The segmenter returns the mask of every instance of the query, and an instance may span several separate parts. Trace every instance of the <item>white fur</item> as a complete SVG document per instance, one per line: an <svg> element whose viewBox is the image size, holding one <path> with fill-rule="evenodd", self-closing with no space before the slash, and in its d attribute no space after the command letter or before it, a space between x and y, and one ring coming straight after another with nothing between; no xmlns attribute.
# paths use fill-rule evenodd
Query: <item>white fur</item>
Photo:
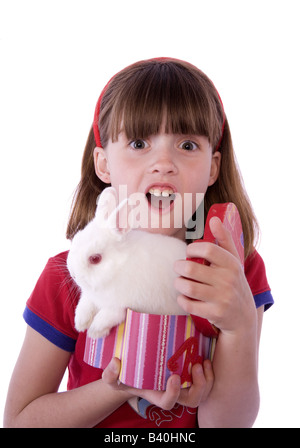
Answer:
<svg viewBox="0 0 300 448"><path fill-rule="evenodd" d="M175 273L173 267L175 260L186 258L186 244L177 238L131 229L129 225L126 229L116 228L115 223L125 208L126 200L113 211L109 210L116 196L114 188L107 188L101 195L96 212L95 218L82 230L78 232L74 237L68 257L67 264L70 274L81 289L81 296L75 312L75 326L78 331L88 330L88 335L95 338L107 336L111 328L125 320L126 309L130 308L135 311L153 314L173 314L182 315L186 313L178 306L176 298L178 294L174 287ZM101 253L102 259L100 263L94 265L89 262L89 256Z"/></svg>

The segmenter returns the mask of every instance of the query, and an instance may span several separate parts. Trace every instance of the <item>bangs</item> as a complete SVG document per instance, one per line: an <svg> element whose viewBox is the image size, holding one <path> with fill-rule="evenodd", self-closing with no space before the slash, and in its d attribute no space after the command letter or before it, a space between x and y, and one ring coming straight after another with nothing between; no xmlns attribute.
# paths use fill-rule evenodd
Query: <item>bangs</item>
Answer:
<svg viewBox="0 0 300 448"><path fill-rule="evenodd" d="M122 72L115 76L103 98L103 107L100 113L100 132L116 142L119 132L124 131L128 139L145 138L160 132L163 120L166 120L164 132L177 134L200 135L206 136L214 148L220 137L223 118L218 95L211 81L199 70L192 65L174 60L162 61L151 60L136 64L128 69L126 73ZM104 117L106 111L109 115L106 128L101 126L101 122ZM106 108L111 102L110 114ZM107 95L108 101L104 101Z"/></svg>

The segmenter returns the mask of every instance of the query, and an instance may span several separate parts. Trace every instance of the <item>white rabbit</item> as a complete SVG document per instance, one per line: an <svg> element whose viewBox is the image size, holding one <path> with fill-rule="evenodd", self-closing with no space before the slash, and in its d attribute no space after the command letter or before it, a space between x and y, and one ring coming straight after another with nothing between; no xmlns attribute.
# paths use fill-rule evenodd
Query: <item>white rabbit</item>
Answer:
<svg viewBox="0 0 300 448"><path fill-rule="evenodd" d="M119 324L125 320L127 308L140 312L152 314L172 314L183 315L187 314L178 306L176 298L178 294L174 287L175 273L173 267L175 260L186 258L186 244L176 238L134 229L128 223L127 228L119 228L115 224L127 205L127 200L123 201L115 210L111 211L116 203L116 191L111 187L105 189L100 197L94 219L82 230L77 232L73 239L67 260L67 264L70 274L81 290L81 296L75 312L75 326L78 331L88 330L88 336L95 338L104 337L109 333L111 328Z"/></svg>

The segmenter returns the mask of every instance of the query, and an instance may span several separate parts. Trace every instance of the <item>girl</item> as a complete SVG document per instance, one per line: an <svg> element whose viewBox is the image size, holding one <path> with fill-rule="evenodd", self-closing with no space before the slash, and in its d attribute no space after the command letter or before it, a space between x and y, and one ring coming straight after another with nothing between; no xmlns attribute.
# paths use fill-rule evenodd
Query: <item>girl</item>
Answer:
<svg viewBox="0 0 300 448"><path fill-rule="evenodd" d="M50 259L39 279L25 309L24 316L28 326L24 343L12 377L7 399L5 418L5 426L61 427L233 427L253 426L259 407L259 393L257 377L258 351L263 312L273 303L262 260L254 248L257 224L235 162L229 127L220 98L213 84L200 70L188 63L174 59L160 58L136 63L114 76L104 89L97 104L94 123L88 138L82 162L82 172L67 230L69 240L91 220L94 214L98 195L108 184L116 187L126 185L128 194L139 192L149 197L156 189L160 195L166 190L181 193L205 193L205 214L214 202L234 202L239 210L243 226L245 249L245 273L241 266L231 237L218 218L211 219L210 226L219 246L208 243L194 243L187 246L187 258L206 258L211 266L200 265L192 261L178 260L173 268L179 275L175 285L179 293L178 302L185 311L208 319L220 329L212 368L210 361L194 365L192 371L193 384L189 389L180 390L180 377L174 375L169 378L166 391L162 392L129 388L117 382L121 362L114 358L103 373L83 362L86 333L78 333L74 327L74 313L80 293L70 278L66 266L67 251ZM185 239L186 228L169 227L147 228L151 232L159 232ZM69 370L68 391L61 393L57 392L67 366ZM167 211L151 205L150 210L160 216ZM136 411L130 404L134 401L140 405ZM172 207L168 211L172 219Z"/></svg>

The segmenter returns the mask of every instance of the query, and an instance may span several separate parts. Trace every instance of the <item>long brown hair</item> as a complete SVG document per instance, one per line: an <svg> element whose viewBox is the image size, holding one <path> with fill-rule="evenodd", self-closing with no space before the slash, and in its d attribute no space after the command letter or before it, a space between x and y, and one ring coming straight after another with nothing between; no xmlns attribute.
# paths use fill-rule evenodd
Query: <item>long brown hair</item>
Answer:
<svg viewBox="0 0 300 448"><path fill-rule="evenodd" d="M117 140L121 127L129 139L144 138L159 133L164 115L167 119L166 132L180 134L202 135L207 136L214 152L217 148L222 154L220 171L217 181L209 187L205 195L205 215L212 204L222 202L233 202L238 208L243 226L245 250L245 256L249 255L253 249L258 231L257 222L243 184L234 153L230 130L219 95L210 79L200 70L187 62L165 58L137 62L115 75L106 87L102 97L98 126L101 138L101 144L105 148L109 139ZM108 184L104 184L97 176L95 172L93 153L96 145L93 129L91 127L82 160L81 179L74 197L67 229L67 238L72 239L77 231L83 229L94 216L97 197Z"/></svg>

